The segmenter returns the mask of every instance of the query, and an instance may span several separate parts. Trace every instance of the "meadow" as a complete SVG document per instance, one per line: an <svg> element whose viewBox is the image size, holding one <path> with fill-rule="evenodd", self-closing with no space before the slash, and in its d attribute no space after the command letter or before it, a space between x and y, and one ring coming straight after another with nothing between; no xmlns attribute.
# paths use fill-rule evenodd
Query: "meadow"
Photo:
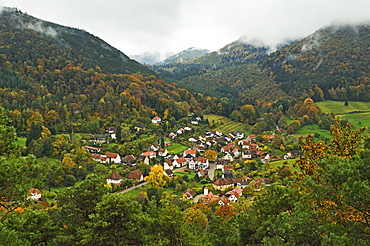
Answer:
<svg viewBox="0 0 370 246"><path fill-rule="evenodd" d="M323 102L314 103L325 113L332 113L339 117L340 119L344 119L348 120L353 127L358 128L365 126L370 127L370 102L364 102L352 101L348 102L348 106L344 106L344 101L321 101Z"/></svg>

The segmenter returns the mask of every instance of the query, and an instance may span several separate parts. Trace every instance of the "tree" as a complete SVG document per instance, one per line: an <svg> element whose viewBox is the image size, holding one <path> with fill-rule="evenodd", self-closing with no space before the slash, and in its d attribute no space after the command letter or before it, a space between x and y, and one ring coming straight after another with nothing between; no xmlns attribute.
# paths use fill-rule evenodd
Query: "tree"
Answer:
<svg viewBox="0 0 370 246"><path fill-rule="evenodd" d="M151 170L148 176L143 179L148 182L151 187L159 189L163 188L166 184L168 180L168 177L164 175L163 165L156 165L152 167L151 166Z"/></svg>
<svg viewBox="0 0 370 246"><path fill-rule="evenodd" d="M205 157L210 161L215 161L217 158L217 152L212 150L206 150L205 153Z"/></svg>
<svg viewBox="0 0 370 246"><path fill-rule="evenodd" d="M131 197L126 195L111 193L103 196L101 201L96 206L93 213L89 217L90 221L86 224L88 225L87 229L83 231L84 238L82 242L89 245L146 245L147 238L150 233L146 228L150 228L151 218L141 210L141 205Z"/></svg>
<svg viewBox="0 0 370 246"><path fill-rule="evenodd" d="M54 221L57 221L61 231L56 240L66 245L74 245L82 239L81 235L78 234L78 231L86 227L85 223L90 220L89 215L93 213L96 205L102 200L103 195L108 193L109 189L104 186L106 182L97 175L93 174L88 176L84 181L64 190L57 196L59 209L53 211L52 217Z"/></svg>
<svg viewBox="0 0 370 246"><path fill-rule="evenodd" d="M0 191L0 205L3 210L0 210L0 220L8 214L18 208L22 206L28 202L27 197L29 189L33 188L38 186L40 182L36 178L36 176L42 173L43 167L38 164L36 158L33 156L29 156L25 157L14 157L10 158L4 157L0 157L0 184L2 184Z"/></svg>
<svg viewBox="0 0 370 246"><path fill-rule="evenodd" d="M3 222L4 227L11 231L16 231L18 240L22 240L27 241L32 245L50 245L56 236L60 229L55 225L51 219L47 210L43 210L28 208L20 213L18 212L10 214ZM5 242L1 239L2 243ZM0 240L1 238L1 232L0 234ZM21 245L27 245L26 243Z"/></svg>
<svg viewBox="0 0 370 246"><path fill-rule="evenodd" d="M7 112L4 108L0 107L0 155L5 156L12 154L19 154L19 147L17 147L15 143L16 137L16 135L14 127L10 126L10 120L7 114Z"/></svg>

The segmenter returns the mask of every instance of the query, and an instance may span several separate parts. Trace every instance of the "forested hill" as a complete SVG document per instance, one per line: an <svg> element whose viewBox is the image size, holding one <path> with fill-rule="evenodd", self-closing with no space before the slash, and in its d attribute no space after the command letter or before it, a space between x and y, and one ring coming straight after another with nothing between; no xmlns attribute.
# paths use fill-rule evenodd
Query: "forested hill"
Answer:
<svg viewBox="0 0 370 246"><path fill-rule="evenodd" d="M251 104L254 98L258 98L267 100L278 97L311 98L315 101L320 101L324 99L339 100L351 100L370 101L370 95L370 25L363 24L358 26L348 25L333 25L321 29L301 40L267 55L260 54L253 59L247 60L254 54L240 53L240 56L230 57L230 61L233 61L233 66L215 71L211 69L199 72L191 77L185 70L181 83L196 91L201 91L205 88L216 93L220 93L227 97L233 95L242 100L248 99ZM204 59L211 61L210 56L204 56L197 59L200 64L212 64L199 62ZM248 60L251 64L235 66L239 62ZM215 64L224 64L218 60L214 60ZM266 91L271 91L266 99Z"/></svg>
<svg viewBox="0 0 370 246"><path fill-rule="evenodd" d="M299 42L293 44L272 54L266 59L261 62L261 68L268 69L272 72L272 78L279 84L281 89L293 96L298 96L305 92L312 96L315 101L319 101L324 98L335 100L359 100L368 101L370 98L370 72L369 68L370 64L370 25L363 24L355 26L345 25L333 25L319 30Z"/></svg>
<svg viewBox="0 0 370 246"><path fill-rule="evenodd" d="M219 50L200 56L194 59L190 59L168 63L160 66L150 66L151 69L164 76L179 80L192 76L201 75L210 71L216 71L228 67L245 64L253 63L266 57L268 53L268 47L261 46L257 46L239 41L236 41L227 45Z"/></svg>
<svg viewBox="0 0 370 246"><path fill-rule="evenodd" d="M4 8L0 16L1 34L0 44L1 64L7 62L9 66L16 70L21 70L28 66L36 67L40 65L46 70L61 69L71 62L85 70L98 67L103 71L107 73L130 73L141 72L147 74L154 74L154 72L128 57L124 54L97 37L90 34L83 30L67 27L41 20L21 12L13 8Z"/></svg>
<svg viewBox="0 0 370 246"><path fill-rule="evenodd" d="M147 124L150 119L156 115L162 116L166 113L166 120L175 120L187 115L195 110L200 110L194 96L187 91L157 78L154 72L123 54L100 39L84 31L58 25L40 20L14 9L6 8L0 16L0 104L5 108L12 111L13 116L13 122L18 134L26 132L34 120L37 124L59 132L69 131L73 125L75 131L82 131L84 126L94 120L100 121L100 126L114 125L119 121L142 123Z"/></svg>

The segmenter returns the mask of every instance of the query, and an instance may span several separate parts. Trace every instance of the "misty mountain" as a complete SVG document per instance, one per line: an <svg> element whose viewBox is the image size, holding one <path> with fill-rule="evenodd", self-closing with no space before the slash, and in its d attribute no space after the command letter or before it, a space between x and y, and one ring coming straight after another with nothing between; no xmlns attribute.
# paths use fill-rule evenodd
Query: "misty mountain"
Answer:
<svg viewBox="0 0 370 246"><path fill-rule="evenodd" d="M41 121L45 120L45 124L56 132L65 132L71 130L72 124L76 131L80 131L93 119L102 123L112 125L125 120L130 123L134 119L146 124L154 114L162 116L167 108L166 116L174 120L188 115L189 111L197 110L198 103L192 94L174 84L167 83L161 79L156 78L157 74L100 39L82 30L63 26L38 19L15 9L7 8L0 14L0 94L2 107L19 112L24 114L24 119L31 117L32 111L37 112ZM26 129L20 126L17 131L26 136ZM50 114L52 114L52 121L48 121Z"/></svg>
<svg viewBox="0 0 370 246"><path fill-rule="evenodd" d="M198 48L192 47L169 57L165 59L162 63L162 64L173 63L183 63L189 60L194 59L195 59L210 52L210 50Z"/></svg>
<svg viewBox="0 0 370 246"><path fill-rule="evenodd" d="M175 62L179 62L181 63L191 59L193 59L208 53L211 51L205 49L197 48L192 47L175 54L171 52L164 53L154 52L146 52L142 54L136 55L132 55L131 57L139 62L143 64L159 66L163 64Z"/></svg>
<svg viewBox="0 0 370 246"><path fill-rule="evenodd" d="M1 54L3 54L3 61L6 58L15 68L19 68L25 65L19 61L25 62L28 66L39 66L39 60L46 60L45 68L50 69L61 69L67 64L72 61L83 69L86 69L98 67L106 72L117 73L130 73L141 72L147 74L154 74L152 71L129 57L117 49L111 46L99 38L83 30L64 26L38 19L13 8L5 8L0 16L0 20L2 25L1 32ZM20 56L15 55L14 52L19 53Z"/></svg>
<svg viewBox="0 0 370 246"><path fill-rule="evenodd" d="M271 75L280 88L290 95L297 96L304 94L313 97L317 100L327 99L338 100L361 100L368 101L370 98L370 69L369 71L370 63L370 25L366 24L360 25L333 25L322 28L298 42L295 43L283 49L276 51L260 62L260 67L271 71Z"/></svg>
<svg viewBox="0 0 370 246"><path fill-rule="evenodd" d="M174 53L170 52L163 53L157 52L144 52L146 53L135 55L130 55L130 57L142 64L159 65L163 64L166 59L174 55Z"/></svg>
<svg viewBox="0 0 370 246"><path fill-rule="evenodd" d="M221 93L219 97L232 95L240 100L256 99L256 95L262 95L268 98L281 97L304 98L311 97L317 102L325 99L340 100L355 100L370 101L370 95L370 38L370 26L366 24L358 25L334 25L322 28L299 41L293 43L267 55L267 48L245 48L252 46L244 44L241 46L234 43L223 48L219 54L210 53L195 60L200 64L210 64L212 60L216 65L225 64L219 61L232 61L233 66L220 69L212 68L205 69L197 75L183 76L180 83L187 88L197 91L203 91L206 87L210 92ZM238 65L236 64L249 61L250 65ZM179 71L185 73L186 69ZM272 92L266 95L268 91ZM257 52L250 52L252 50Z"/></svg>
<svg viewBox="0 0 370 246"><path fill-rule="evenodd" d="M193 59L186 59L178 60L158 66L149 66L149 68L164 76L175 79L181 80L190 76L197 76L212 71L216 71L224 68L233 66L253 63L267 57L270 49L268 46L257 45L246 43L240 40L237 40L216 51L208 53Z"/></svg>

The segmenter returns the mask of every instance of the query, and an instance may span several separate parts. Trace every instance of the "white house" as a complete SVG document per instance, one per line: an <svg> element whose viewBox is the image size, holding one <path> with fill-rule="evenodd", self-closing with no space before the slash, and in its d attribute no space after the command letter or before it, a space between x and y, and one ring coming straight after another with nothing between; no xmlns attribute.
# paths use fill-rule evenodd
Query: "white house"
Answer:
<svg viewBox="0 0 370 246"><path fill-rule="evenodd" d="M106 178L106 182L109 184L117 185L121 184L122 180L123 180L122 176L119 175L116 171L112 171L112 174L107 177Z"/></svg>
<svg viewBox="0 0 370 246"><path fill-rule="evenodd" d="M35 200L35 201L39 200L42 196L40 190L35 188L31 188L29 191L28 199L31 200Z"/></svg>
<svg viewBox="0 0 370 246"><path fill-rule="evenodd" d="M157 116L156 116L152 118L152 123L155 124L160 124L161 122L161 118Z"/></svg>
<svg viewBox="0 0 370 246"><path fill-rule="evenodd" d="M173 163L173 167L177 168L180 167L185 166L187 163L186 159L184 157L180 157L180 158L174 160Z"/></svg>
<svg viewBox="0 0 370 246"><path fill-rule="evenodd" d="M196 169L203 169L203 170L208 168L209 166L209 162L207 158L203 157L197 157L193 158L189 163L189 169L193 170Z"/></svg>
<svg viewBox="0 0 370 246"><path fill-rule="evenodd" d="M109 158L109 163L121 163L121 158L119 154L118 153L114 153L106 152L105 155L106 156Z"/></svg>

